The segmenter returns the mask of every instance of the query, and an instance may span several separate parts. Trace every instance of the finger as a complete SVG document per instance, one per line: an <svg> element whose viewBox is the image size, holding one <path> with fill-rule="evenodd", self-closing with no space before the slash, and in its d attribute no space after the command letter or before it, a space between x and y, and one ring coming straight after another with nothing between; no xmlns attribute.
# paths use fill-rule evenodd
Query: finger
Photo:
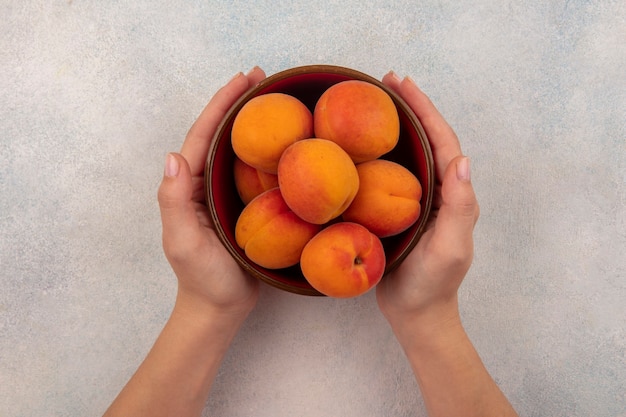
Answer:
<svg viewBox="0 0 626 417"><path fill-rule="evenodd" d="M219 124L228 110L243 93L249 88L250 80L247 76L240 72L216 93L203 110L190 129L182 146L181 153L185 158L189 164L191 175L196 176L203 173L211 140ZM254 77L259 76L255 73Z"/></svg>
<svg viewBox="0 0 626 417"><path fill-rule="evenodd" d="M442 186L442 203L439 209L432 242L441 249L441 253L445 253L458 261L465 262L471 262L473 250L473 230L479 215L479 208L470 179L470 163L469 158L463 156L454 159L446 170Z"/></svg>
<svg viewBox="0 0 626 417"><path fill-rule="evenodd" d="M433 209L438 209L442 204L443 203L441 193L441 183L436 183L434 187L432 206Z"/></svg>
<svg viewBox="0 0 626 417"><path fill-rule="evenodd" d="M391 88L404 99L414 112L420 121L425 131L431 145L436 169L437 178L441 181L443 177L446 168L452 159L462 155L460 144L455 133L434 105L427 95L420 90L413 80L407 77L401 80L395 73L391 72L383 76L383 82Z"/></svg>
<svg viewBox="0 0 626 417"><path fill-rule="evenodd" d="M180 254L185 252L185 248L198 242L200 226L192 198L193 188L191 175L188 163L182 155L171 153L166 156L166 164L164 176L158 191L158 200L161 212L163 243L164 249L168 258L173 257L177 258Z"/></svg>
<svg viewBox="0 0 626 417"><path fill-rule="evenodd" d="M401 79L395 72L391 71L386 74L382 77L382 82L393 90L398 94L400 95L401 94L400 87Z"/></svg>
<svg viewBox="0 0 626 417"><path fill-rule="evenodd" d="M248 79L248 87L250 88L254 86L267 77L265 73L260 67L256 66L246 74L246 76Z"/></svg>

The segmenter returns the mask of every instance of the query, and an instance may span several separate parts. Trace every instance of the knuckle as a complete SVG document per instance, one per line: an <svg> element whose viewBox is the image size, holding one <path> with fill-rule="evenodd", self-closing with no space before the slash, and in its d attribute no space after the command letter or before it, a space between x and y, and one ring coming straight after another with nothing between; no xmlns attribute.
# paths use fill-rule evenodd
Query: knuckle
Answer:
<svg viewBox="0 0 626 417"><path fill-rule="evenodd" d="M173 198L169 197L167 192L163 183L162 183L158 189L157 194L157 199L160 205L162 206L166 206L171 205L172 199Z"/></svg>
<svg viewBox="0 0 626 417"><path fill-rule="evenodd" d="M455 270L466 272L470 268L473 258L473 248L470 246L466 246L464 247L456 248L456 250L449 251L447 255L447 263L449 267Z"/></svg>
<svg viewBox="0 0 626 417"><path fill-rule="evenodd" d="M169 210L179 208L182 203L180 199L175 196L173 196L165 190L162 185L157 192L157 200L159 205L161 209Z"/></svg>
<svg viewBox="0 0 626 417"><path fill-rule="evenodd" d="M200 243L193 240L183 239L185 240L173 239L164 236L163 241L163 249L166 257L172 265L179 265L188 263L191 258L200 250Z"/></svg>
<svg viewBox="0 0 626 417"><path fill-rule="evenodd" d="M477 219L479 212L479 208L475 198L473 197L469 197L464 199L463 199L457 203L457 209L458 213L464 216L471 217L475 220Z"/></svg>
<svg viewBox="0 0 626 417"><path fill-rule="evenodd" d="M480 217L481 212L480 207L481 206L477 203L475 204L474 215L474 221L475 225L476 223Z"/></svg>

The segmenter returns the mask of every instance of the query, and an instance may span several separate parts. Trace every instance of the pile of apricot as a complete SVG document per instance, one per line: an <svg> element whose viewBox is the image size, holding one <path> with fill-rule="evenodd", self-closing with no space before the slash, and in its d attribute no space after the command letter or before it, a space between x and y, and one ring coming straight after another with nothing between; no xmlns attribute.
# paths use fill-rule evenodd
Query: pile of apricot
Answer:
<svg viewBox="0 0 626 417"><path fill-rule="evenodd" d="M232 147L236 155L234 178L238 193L245 205L237 221L235 232L236 241L250 260L265 268L278 269L300 264L303 275L310 285L322 294L333 297L351 297L361 295L376 285L384 274L386 260L381 238L395 235L409 228L419 218L422 187L416 176L400 164L381 158L396 146L400 132L400 123L396 107L390 96L378 86L364 81L350 80L337 83L325 90L316 103L313 112L294 96L281 93L268 93L254 97L243 106L235 118L231 134Z"/></svg>

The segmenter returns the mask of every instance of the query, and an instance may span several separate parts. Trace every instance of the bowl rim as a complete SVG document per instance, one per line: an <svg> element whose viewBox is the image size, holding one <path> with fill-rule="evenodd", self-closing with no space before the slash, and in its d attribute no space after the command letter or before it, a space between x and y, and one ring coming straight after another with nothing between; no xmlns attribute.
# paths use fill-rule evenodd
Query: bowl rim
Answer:
<svg viewBox="0 0 626 417"><path fill-rule="evenodd" d="M272 286L295 294L315 296L326 296L310 286L287 284L277 280L252 267L249 260L241 256L239 252L233 247L220 222L213 203L215 193L213 185L213 172L210 168L218 147L219 139L224 133L224 129L230 125L241 108L246 102L276 82L296 76L319 73L335 75L368 82L381 88L390 95L396 106L400 107L405 114L412 127L417 133L424 151L424 157L426 164L425 171L427 175L428 192L422 205L424 213L409 242L392 262L386 264L383 278L398 267L415 247L423 234L431 213L435 181L434 159L428 137L418 117L407 103L392 89L377 79L361 71L346 67L326 64L314 64L294 67L280 71L267 77L245 91L231 106L226 112L212 136L205 165L204 178L205 200L217 237L230 254L244 270L254 277L263 281Z"/></svg>

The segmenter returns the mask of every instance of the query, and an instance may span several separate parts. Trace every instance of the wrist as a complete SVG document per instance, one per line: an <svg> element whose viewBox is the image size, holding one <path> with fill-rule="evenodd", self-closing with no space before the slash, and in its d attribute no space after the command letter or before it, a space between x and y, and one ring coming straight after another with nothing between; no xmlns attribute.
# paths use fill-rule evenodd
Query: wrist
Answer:
<svg viewBox="0 0 626 417"><path fill-rule="evenodd" d="M207 325L213 328L217 326L224 328L224 330L232 329L236 332L252 310L256 303L256 297L250 297L251 299L244 302L231 305L213 303L198 295L192 292L189 292L182 288L179 288L176 298L175 304L172 312L172 316L187 321L193 322L200 326Z"/></svg>
<svg viewBox="0 0 626 417"><path fill-rule="evenodd" d="M447 339L460 331L463 332L456 296L454 299L424 308L412 311L396 312L389 312L385 315L398 339L405 349L409 347L414 348L427 347L432 344L437 344L441 340Z"/></svg>

